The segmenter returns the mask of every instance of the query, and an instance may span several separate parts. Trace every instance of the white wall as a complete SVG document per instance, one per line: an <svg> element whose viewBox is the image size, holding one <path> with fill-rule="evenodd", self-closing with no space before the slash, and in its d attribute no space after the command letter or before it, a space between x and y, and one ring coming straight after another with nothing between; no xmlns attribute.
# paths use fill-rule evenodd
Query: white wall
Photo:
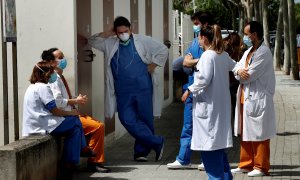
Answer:
<svg viewBox="0 0 300 180"><path fill-rule="evenodd" d="M162 44L163 42L163 5L163 1L159 0L152 0L152 37L161 42ZM159 86L160 88L159 90L162 98L161 99L161 103L164 105L164 83L164 79L163 77L164 71L163 67L157 67L157 71L159 72L161 78Z"/></svg>
<svg viewBox="0 0 300 180"><path fill-rule="evenodd" d="M146 19L145 10L145 0L138 0L138 15L139 21L138 19L139 29L139 34L144 34L145 36L146 32L146 26L145 17Z"/></svg>
<svg viewBox="0 0 300 180"><path fill-rule="evenodd" d="M165 107L171 103L173 102L173 72L172 68L173 58L173 40L174 34L172 26L173 26L173 22L172 11L173 7L172 0L169 0L168 4L169 6L168 10L170 11L168 12L169 18L169 38L168 38L171 42L172 45L171 46L169 50L169 83L169 98L165 100L163 106L164 104L164 108Z"/></svg>
<svg viewBox="0 0 300 180"><path fill-rule="evenodd" d="M75 91L75 73L76 45L75 41L76 19L75 13L76 11L75 0L70 0L66 1L58 0L45 1L37 0L16 0L17 29L18 69L19 96L20 118L20 126L22 123L22 110L24 93L29 84L28 80L31 74L33 66L40 60L40 56L43 50L53 47L57 47L63 51L68 61L68 66L64 74L69 84L69 85L73 95Z"/></svg>
<svg viewBox="0 0 300 180"><path fill-rule="evenodd" d="M130 0L114 0L114 17L120 16L124 16L125 17L129 20L130 20Z"/></svg>

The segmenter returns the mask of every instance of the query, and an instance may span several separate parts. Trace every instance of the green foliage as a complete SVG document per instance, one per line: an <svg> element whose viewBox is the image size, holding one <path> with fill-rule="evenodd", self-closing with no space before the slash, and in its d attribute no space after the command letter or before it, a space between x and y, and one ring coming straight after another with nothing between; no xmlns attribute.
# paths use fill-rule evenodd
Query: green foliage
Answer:
<svg viewBox="0 0 300 180"><path fill-rule="evenodd" d="M232 29L231 14L231 12L224 5L221 0L195 0L196 11L202 11L209 12L213 15L215 23L220 25L223 29ZM183 12L186 14L192 15L194 13L193 8L193 4L192 0L174 0L173 3L173 8L178 11Z"/></svg>
<svg viewBox="0 0 300 180"><path fill-rule="evenodd" d="M296 26L296 30L297 34L300 34L300 3L296 3L298 4L295 4L295 14Z"/></svg>
<svg viewBox="0 0 300 180"><path fill-rule="evenodd" d="M276 30L277 26L278 12L279 10L280 0L269 0L268 5L268 12L269 10L268 16L268 20L269 22L268 23L270 32L272 30Z"/></svg>

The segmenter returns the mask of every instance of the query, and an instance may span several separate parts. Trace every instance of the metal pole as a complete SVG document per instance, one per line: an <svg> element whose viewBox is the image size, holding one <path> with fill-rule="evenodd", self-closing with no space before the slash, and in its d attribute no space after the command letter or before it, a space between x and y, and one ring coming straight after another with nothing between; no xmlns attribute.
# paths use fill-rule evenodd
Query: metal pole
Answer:
<svg viewBox="0 0 300 180"><path fill-rule="evenodd" d="M7 67L7 45L5 41L4 40L3 34L4 30L3 25L3 2L4 1L0 0L0 12L1 10L0 26L2 33L1 37L2 49L2 68L3 86L3 109L4 133L4 144L8 144L9 142L9 124L8 105L8 86Z"/></svg>
<svg viewBox="0 0 300 180"><path fill-rule="evenodd" d="M14 110L14 127L15 141L18 140L19 140L19 115L18 92L18 78L17 61L17 44L16 42L12 42L12 57L13 75L13 92Z"/></svg>

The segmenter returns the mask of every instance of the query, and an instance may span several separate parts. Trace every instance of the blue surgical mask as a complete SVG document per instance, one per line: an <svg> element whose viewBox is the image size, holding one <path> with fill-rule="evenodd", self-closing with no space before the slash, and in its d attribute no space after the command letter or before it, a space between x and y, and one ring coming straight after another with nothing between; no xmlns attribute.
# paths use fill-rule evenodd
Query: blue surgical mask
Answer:
<svg viewBox="0 0 300 180"><path fill-rule="evenodd" d="M57 73L55 72L53 73L52 73L48 82L50 83L54 83L57 79Z"/></svg>
<svg viewBox="0 0 300 180"><path fill-rule="evenodd" d="M67 60L64 58L62 59L60 59L58 66L61 70L62 68L62 70L66 68L67 64Z"/></svg>
<svg viewBox="0 0 300 180"><path fill-rule="evenodd" d="M193 30L195 33L199 33L201 29L200 25L193 25Z"/></svg>
<svg viewBox="0 0 300 180"><path fill-rule="evenodd" d="M244 35L243 40L244 44L245 44L249 47L253 46L252 45L252 43L249 37L250 36Z"/></svg>

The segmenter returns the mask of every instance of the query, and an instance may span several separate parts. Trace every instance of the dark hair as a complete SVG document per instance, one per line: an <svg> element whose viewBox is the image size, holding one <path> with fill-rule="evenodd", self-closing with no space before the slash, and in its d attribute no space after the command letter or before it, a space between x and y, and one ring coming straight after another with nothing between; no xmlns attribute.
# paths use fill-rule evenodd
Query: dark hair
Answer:
<svg viewBox="0 0 300 180"><path fill-rule="evenodd" d="M241 50L242 45L242 41L241 38L237 32L233 32L228 35L228 36L223 39L224 49L229 55L230 57L236 61L240 61L239 60L241 56L242 48Z"/></svg>
<svg viewBox="0 0 300 180"><path fill-rule="evenodd" d="M33 70L31 76L29 80L31 84L34 84L38 82L47 83L48 83L49 80L51 75L54 71L54 68L52 67L50 62L44 61L39 61L33 68Z"/></svg>
<svg viewBox="0 0 300 180"><path fill-rule="evenodd" d="M115 18L114 23L113 29L116 33L117 27L124 26L129 27L130 29L131 25L128 19L122 16L119 16Z"/></svg>
<svg viewBox="0 0 300 180"><path fill-rule="evenodd" d="M222 38L221 33L221 28L217 25L210 25L203 27L200 32L200 36L202 36L206 37L211 44L211 49L217 52L218 53L222 53L224 50Z"/></svg>
<svg viewBox="0 0 300 180"><path fill-rule="evenodd" d="M257 33L257 37L258 37L260 41L263 37L263 28L262 24L256 21L252 21L247 24L248 25L250 26L250 33L252 33L256 32Z"/></svg>
<svg viewBox="0 0 300 180"><path fill-rule="evenodd" d="M54 51L58 50L58 48L51 48L47 50L45 50L43 51L41 56L42 60L50 62L51 61L55 60L55 58L53 54Z"/></svg>
<svg viewBox="0 0 300 180"><path fill-rule="evenodd" d="M198 20L202 23L200 24L204 24L208 23L206 24L211 25L213 23L212 16L209 12L196 12L191 16L191 20L193 20L191 21Z"/></svg>

